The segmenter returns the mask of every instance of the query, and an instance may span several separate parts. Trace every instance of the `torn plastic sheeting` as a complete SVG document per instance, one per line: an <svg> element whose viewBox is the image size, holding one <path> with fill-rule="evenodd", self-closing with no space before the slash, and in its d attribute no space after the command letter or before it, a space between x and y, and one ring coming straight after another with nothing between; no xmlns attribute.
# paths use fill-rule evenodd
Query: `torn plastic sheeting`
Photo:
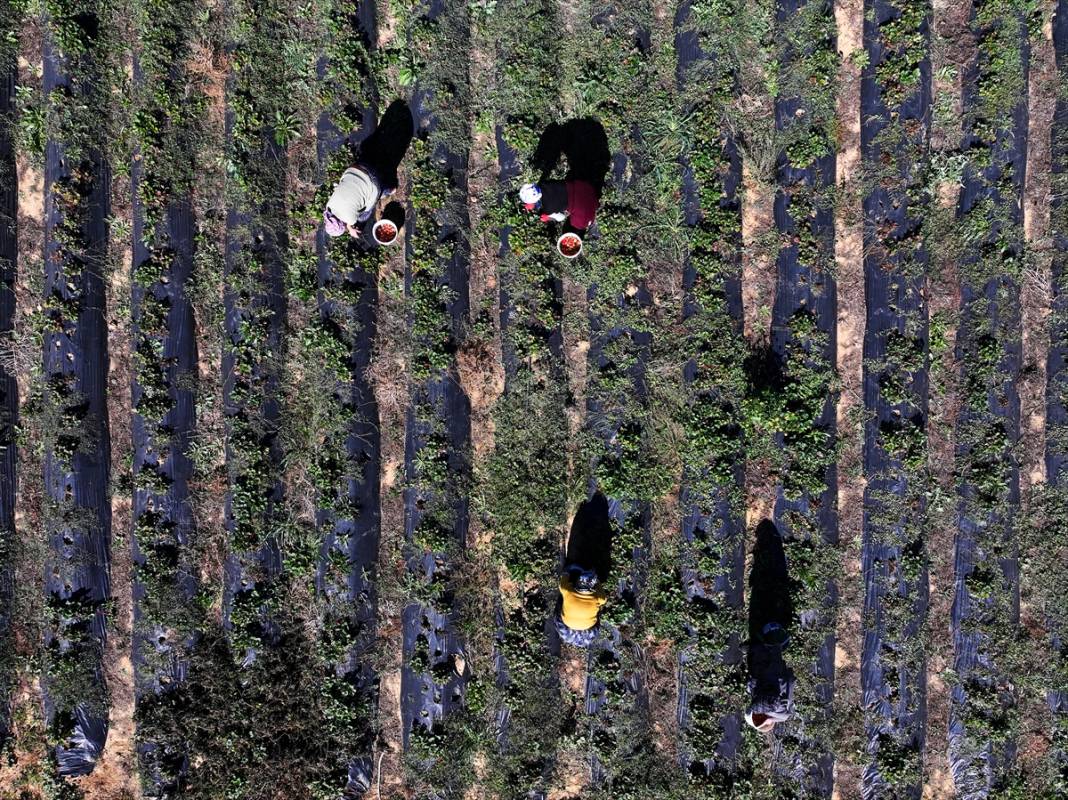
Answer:
<svg viewBox="0 0 1068 800"><path fill-rule="evenodd" d="M403 659L401 682L401 711L403 731L403 746L407 750L410 733L415 725L423 725L428 731L455 707L462 705L465 690L470 678L470 671L464 658L464 647L452 614L446 615L421 604L408 604L402 613ZM428 672L417 671L411 664L422 641L425 650L422 654L428 665ZM456 668L462 661L462 672L457 672Z"/></svg>
<svg viewBox="0 0 1068 800"><path fill-rule="evenodd" d="M707 546L714 543L720 553L720 565L727 569L716 574L714 582L711 587L706 586L706 577L693 570L684 569L682 573L687 599L692 600L696 597L714 599L715 595L722 594L727 605L733 608L740 608L743 602L744 582L744 519L732 512L730 498L723 493L714 500L715 512L703 515L696 500L690 497L689 490L684 483L680 491L679 503L682 510L682 535L689 546L702 542ZM737 465L735 472L736 479L741 477L741 465Z"/></svg>
<svg viewBox="0 0 1068 800"><path fill-rule="evenodd" d="M510 185L521 173L522 166L519 154L508 142L504 135L503 125L497 124L495 128L495 137L499 168L499 180L503 189L507 189Z"/></svg>
<svg viewBox="0 0 1068 800"><path fill-rule="evenodd" d="M59 774L63 776L83 776L92 772L105 744L107 735L107 719L90 716L84 705L80 704L75 709L75 724L70 747L59 745L55 748Z"/></svg>
<svg viewBox="0 0 1068 800"><path fill-rule="evenodd" d="M674 26L675 31L674 48L676 55L676 82L681 88L685 83L691 66L708 55L701 50L698 32L688 26L692 9L692 0L683 0L679 5L675 15Z"/></svg>

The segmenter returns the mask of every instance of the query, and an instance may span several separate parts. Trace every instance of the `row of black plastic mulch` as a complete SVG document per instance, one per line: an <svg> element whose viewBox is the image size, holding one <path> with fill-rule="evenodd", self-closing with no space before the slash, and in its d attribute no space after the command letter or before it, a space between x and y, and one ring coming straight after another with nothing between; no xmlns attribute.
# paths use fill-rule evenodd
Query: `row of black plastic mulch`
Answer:
<svg viewBox="0 0 1068 800"><path fill-rule="evenodd" d="M772 312L771 355L774 362L785 364L790 347L798 345L791 328L797 319L808 318L827 341L821 352L806 352L809 362L832 366L836 363L837 288L830 267L834 256L834 210L826 201L826 191L835 186L837 158L832 145L827 153L808 164L792 164L784 153L777 162L777 190L774 213L776 229L792 242L782 247L778 254L775 300ZM825 597L818 607L795 609L804 626L794 634L791 650L799 650L803 637L813 636L803 629L813 625L827 629L812 664L796 666L796 674L809 673L814 677L814 697L799 697L801 687L795 688L795 701L807 705L805 714L795 714L785 725L776 725L777 767L788 781L819 797L829 797L833 787L833 758L826 740L815 740L808 731L810 724L828 721L833 693L835 640L833 627L821 624L838 592L832 580L827 583ZM787 569L796 570L799 565L791 563L791 541L799 543L809 535L791 530L791 517L799 514L822 541L806 545L816 551L837 545L836 463L824 470L824 491L818 496L786 497L780 481L774 505L774 522L785 543ZM780 131L812 111L804 108L802 98L782 97L775 104L776 126ZM786 0L777 6L777 23L781 27L811 4L803 0ZM815 426L830 433L833 442L836 424L834 399L828 395ZM798 238L803 241L807 233L815 241L816 263L804 263L799 258ZM800 198L812 203L813 210L807 220L794 214L790 207ZM811 52L787 52L786 62L804 59ZM820 14L833 16L831 5L821 0L811 0L820 4ZM827 43L811 43L813 48Z"/></svg>
<svg viewBox="0 0 1068 800"><path fill-rule="evenodd" d="M46 715L60 775L81 775L91 771L106 739L108 716L102 664L110 580L111 507L108 492L110 453L106 400L108 366L105 271L107 261L111 171L95 142L83 147L77 164L67 155L65 142L50 140L45 149L45 299L62 309L53 315L56 324L44 335L44 377L50 402L65 416L59 444L74 446L70 459L45 452L44 475L46 495L57 510L47 533L49 549L43 569L48 616L45 635L48 674L42 682ZM43 94L64 103L95 102L94 84L100 79L94 57L103 33L95 8L77 16L78 34L88 46L78 59L67 59L50 35L44 42ZM65 660L75 674L68 681ZM63 680L56 679L56 669L64 671Z"/></svg>
<svg viewBox="0 0 1068 800"><path fill-rule="evenodd" d="M283 486L278 476L283 457L279 437L281 382L278 354L283 352L286 317L285 254L289 244L285 203L288 154L268 124L261 132L257 151L234 155L237 171L263 199L241 200L228 206L226 224L224 290L225 338L222 358L224 414L227 428L226 457L230 480L226 501L225 525L231 541L224 568L223 625L232 637L245 633L255 644L247 645L241 661L245 667L257 660L258 648L276 646L283 636L277 619L258 597L269 597L277 590L283 564L274 524L283 500ZM255 93L260 87L244 88L237 75L230 75L227 88L226 132L229 149L238 150L234 138L236 91ZM251 9L247 35L253 40L276 35L278 21L272 17L273 8ZM266 496L265 506L254 514L254 519L239 521L234 499L240 487L257 497ZM243 325L265 327L250 364L240 364L239 355L249 333L242 331ZM233 621L235 605L258 603L243 631L235 631ZM259 66L254 59L271 59L274 54L260 51L245 69L251 72ZM242 99L254 111L258 97ZM256 537L247 544L237 537ZM257 287L248 292L249 278ZM255 464L263 453L265 464ZM238 41L237 48L252 46ZM246 461L257 466L250 470ZM243 525L254 530L239 530Z"/></svg>
<svg viewBox="0 0 1068 800"><path fill-rule="evenodd" d="M359 704L372 709L377 702L377 676L368 657L375 644L377 601L377 569L380 534L380 508L379 485L380 445L379 416L374 394L366 376L376 332L377 275L360 267L342 275L330 255L331 245L321 227L317 232L319 311L323 324L351 330L354 321L358 332L348 357L352 381L337 388L337 401L352 412L346 446L355 474L346 473L336 491L349 501L343 512L320 508L316 521L323 532L316 586L330 614L341 613L341 628L351 636L351 644L334 667L355 689ZM337 151L354 145L354 136L366 136L374 130L377 109L372 106L361 110L366 125L358 134L337 130L328 108L317 121L317 151L321 171ZM374 778L374 727L369 720L356 745L356 753L346 766L345 795L359 796L369 789ZM373 0L358 3L347 20L370 52L377 44L376 6ZM327 578L333 550L343 552L348 566L346 586L335 585ZM359 298L352 305L325 298L324 291L338 284L346 284ZM365 239L355 243L343 236L332 245L362 249L369 246ZM319 63L320 78L325 78L325 55Z"/></svg>
<svg viewBox="0 0 1068 800"><path fill-rule="evenodd" d="M196 329L189 291L195 248L191 188L179 189L166 199L162 220L148 221L140 186L156 165L141 157L132 164L133 274L131 305L134 350L140 357L132 381L133 512L134 610L133 655L137 701L140 707L166 702L162 697L179 689L187 678L190 652L200 637L188 614L198 589L197 568L190 550L194 529L188 484L193 472L188 450L195 423L195 398L191 380L197 370ZM189 764L185 748L175 742L155 739L141 728L138 744L142 782L160 797L174 791ZM161 260L168 266L147 286L139 273L153 271ZM147 80L135 59L133 77L143 91ZM181 80L184 74L174 65L174 79Z"/></svg>
<svg viewBox="0 0 1068 800"><path fill-rule="evenodd" d="M713 498L699 496L690 484L696 476L684 471L679 497L682 522L682 538L691 555L685 560L681 576L686 597L697 615L713 613L739 618L744 604L745 520L732 502L726 487ZM694 775L730 772L745 733L741 710L745 697L738 696L730 708L713 708L714 700L695 696L689 663L692 656L689 646L679 653L679 685L677 719L686 737L696 725L710 724L697 718L702 715L715 715L723 736L711 752L698 752L692 748L683 755L683 767ZM721 176L722 192L718 207L729 211L734 229L716 232L727 241L732 260L729 274L722 279L723 300L736 337L742 336L743 314L741 291L741 206L739 192L742 181L742 157L734 141L728 137L723 145L726 170ZM692 3L681 3L675 18L676 76L680 91L685 93L689 82L700 79L702 68L718 56L702 49L698 31L694 29ZM681 158L685 223L695 228L702 224L701 189L689 156ZM683 288L685 293L682 315L684 321L704 312L694 290L700 276L691 259L683 265ZM696 565L700 551L720 552L718 574L703 574ZM740 669L740 641L732 641L718 657ZM692 386L702 354L694 352L684 369L684 380ZM733 488L740 491L744 484L744 462L740 452L733 469ZM694 642L694 647L707 648L711 643ZM710 405L722 400L711 397ZM689 636L699 636L694 629Z"/></svg>

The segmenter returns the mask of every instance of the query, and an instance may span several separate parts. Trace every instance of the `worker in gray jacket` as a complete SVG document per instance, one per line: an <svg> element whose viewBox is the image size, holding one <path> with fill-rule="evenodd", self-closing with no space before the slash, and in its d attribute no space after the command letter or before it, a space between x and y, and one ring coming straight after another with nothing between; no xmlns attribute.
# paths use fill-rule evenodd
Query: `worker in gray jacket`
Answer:
<svg viewBox="0 0 1068 800"><path fill-rule="evenodd" d="M361 225L373 215L381 197L389 197L397 187L399 180L397 171L413 137L414 123L410 108L404 100L396 100L390 104L379 123L368 137L358 144L353 144L353 165L346 169L334 187L323 214L325 232L333 238L346 232L356 238L361 235Z"/></svg>
<svg viewBox="0 0 1068 800"><path fill-rule="evenodd" d="M324 212L324 230L330 237L339 236L347 230L350 236L356 237L360 235L359 224L367 220L373 213L382 194L380 184L372 171L364 165L356 165L345 170L335 187Z"/></svg>

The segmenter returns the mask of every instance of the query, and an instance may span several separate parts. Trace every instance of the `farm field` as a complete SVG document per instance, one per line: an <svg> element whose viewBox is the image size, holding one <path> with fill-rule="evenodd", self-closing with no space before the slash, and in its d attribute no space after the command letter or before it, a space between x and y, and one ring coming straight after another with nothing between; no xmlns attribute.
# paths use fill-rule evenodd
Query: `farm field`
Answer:
<svg viewBox="0 0 1068 800"><path fill-rule="evenodd" d="M1068 0L0 0L0 800L710 800L725 798L861 800L1037 800L1068 798ZM332 193L357 163L383 191L378 207L347 236ZM596 628L569 628L558 611L569 564L599 580ZM569 223L541 219L519 199L524 184L568 181ZM577 217L579 183L600 201L574 259L557 240Z"/></svg>

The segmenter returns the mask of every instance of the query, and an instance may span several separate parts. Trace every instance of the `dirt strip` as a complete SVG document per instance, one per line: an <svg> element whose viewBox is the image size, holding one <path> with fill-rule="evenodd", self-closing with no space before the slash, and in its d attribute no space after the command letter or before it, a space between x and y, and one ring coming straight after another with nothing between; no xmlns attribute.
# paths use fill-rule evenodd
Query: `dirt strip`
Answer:
<svg viewBox="0 0 1068 800"><path fill-rule="evenodd" d="M1051 16L1046 13L1040 36L1032 37L1029 89L1029 125L1027 163L1023 207L1025 236L1030 252L1021 284L1023 358L1019 391L1021 407L1020 477L1022 502L1027 509L1031 491L1046 480L1045 462L1047 357L1049 346L1048 324L1051 299L1051 242L1049 237L1051 153L1050 128L1056 103L1057 75L1053 51Z"/></svg>
<svg viewBox="0 0 1068 800"><path fill-rule="evenodd" d="M742 294L744 313L744 331L746 339L752 343L765 342L769 336L776 291L776 273L774 257L778 241L774 226L775 185L756 173L747 159L743 165L742 224L743 255L742 262ZM770 517L770 509L755 511L755 517L746 521L750 528L762 519Z"/></svg>
<svg viewBox="0 0 1068 800"><path fill-rule="evenodd" d="M376 668L380 680L377 714L378 734L374 756L376 778L383 798L403 796L401 697L402 638L401 627L404 526L403 484L405 419L407 412L407 360L400 349L406 339L402 302L394 293L398 284L403 285L405 243L403 228L395 256L383 265L378 281L379 303L374 357L367 373L380 411L381 443L379 578ZM407 187L407 177L401 175L401 188Z"/></svg>
<svg viewBox="0 0 1068 800"><path fill-rule="evenodd" d="M939 257L938 247L934 248L928 286L929 319L940 335L932 335L929 387L928 454L934 494L930 505L928 551L930 555L928 637L930 643L927 676L927 722L924 758L924 800L953 797L953 782L948 760L949 686L946 673L953 663L953 641L950 625L954 588L954 568L953 559L956 523L953 433L959 408L958 366L955 356L960 289L955 260ZM931 143L935 158L958 147L961 134L961 69L967 55L957 52L966 36L970 5L960 0L936 0L933 4L934 23L932 38L932 99L934 111ZM950 225L960 188L956 181L945 181L938 186L936 218ZM935 231L944 232L945 224Z"/></svg>
<svg viewBox="0 0 1068 800"><path fill-rule="evenodd" d="M1050 227L1051 177L1051 130L1057 99L1058 77L1052 37L1052 9L1044 2L1043 24L1039 35L1032 35L1029 71L1028 145L1023 204L1023 222L1028 251L1025 269L1021 282L1022 344L1021 378L1018 387L1020 402L1020 440L1019 445L1021 502L1025 520L1033 519L1031 499L1047 483L1047 367L1049 362L1053 248ZM1020 767L1027 774L1038 770L1051 742L1045 699L1040 691L1022 694L1023 718L1020 745ZM1033 585L1028 585L1029 570L1021 573L1020 628L1037 658L1044 659L1048 641L1043 610ZM1022 555L1025 564L1030 558L1025 551ZM1026 543L1030 537L1023 535L1020 542Z"/></svg>
<svg viewBox="0 0 1068 800"><path fill-rule="evenodd" d="M838 295L836 356L840 387L836 421L839 440L838 484L839 538L842 564L836 634L835 673L835 716L843 735L836 750L834 792L835 799L848 800L859 798L863 765L853 760L853 754L861 752L863 730L861 684L862 609L864 588L860 554L865 482L863 471L863 352L865 324L865 298L862 213L859 190L856 183L860 176L860 70L853 54L863 52L863 0L836 0L837 41L842 60L837 107L839 127L839 145L837 161L838 195L835 223L835 253Z"/></svg>

